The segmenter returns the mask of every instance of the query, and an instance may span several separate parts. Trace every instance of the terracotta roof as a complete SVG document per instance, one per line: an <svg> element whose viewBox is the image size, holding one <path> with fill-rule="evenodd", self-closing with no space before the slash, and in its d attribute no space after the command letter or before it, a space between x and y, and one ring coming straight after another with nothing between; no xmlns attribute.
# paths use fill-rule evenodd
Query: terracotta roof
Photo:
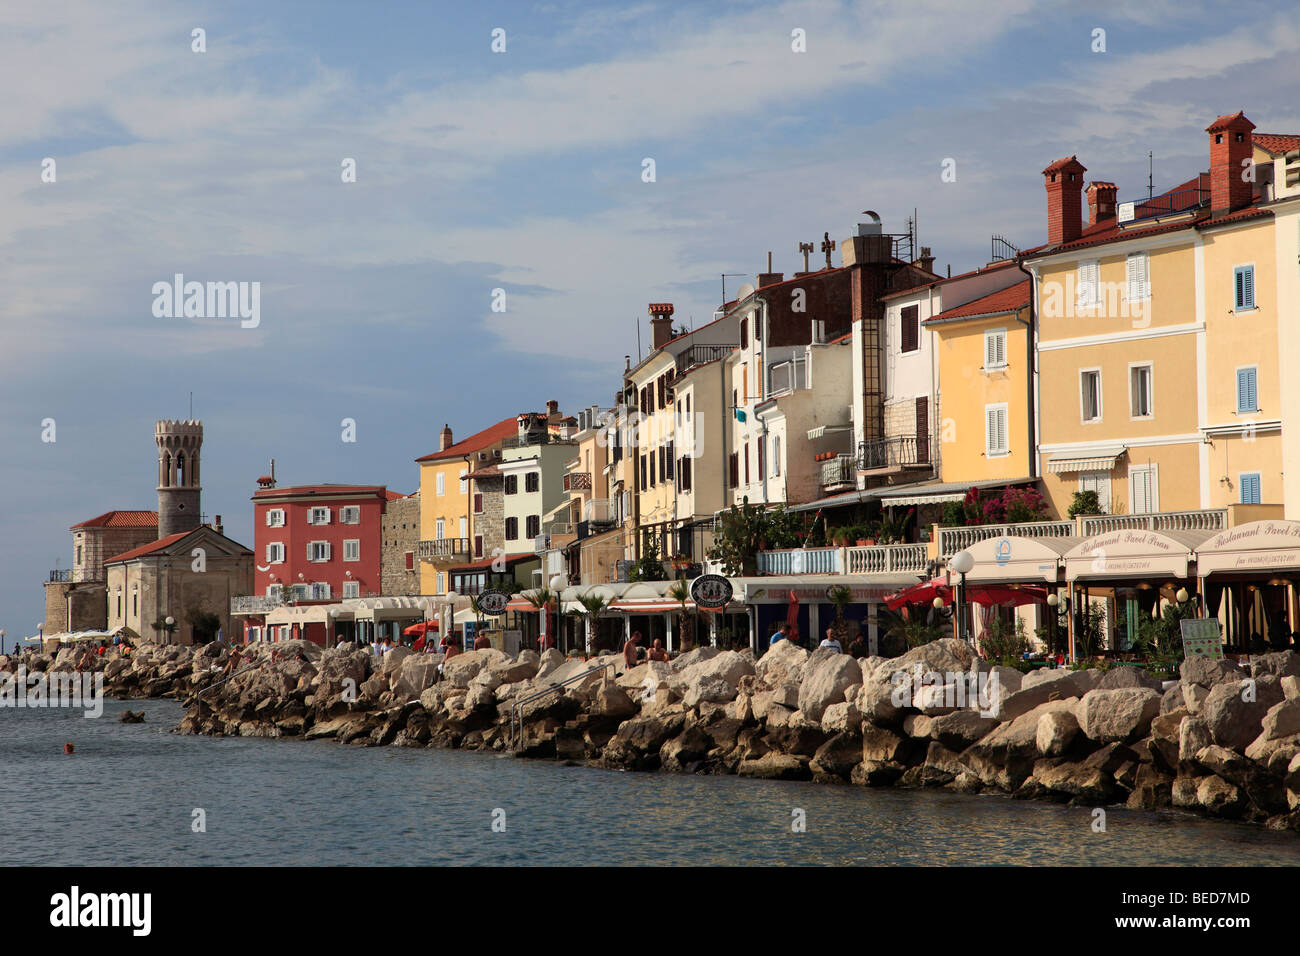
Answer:
<svg viewBox="0 0 1300 956"><path fill-rule="evenodd" d="M1008 259L989 263L984 266L962 273L953 276L941 277L932 282L924 283L902 290L886 294L879 297L881 301L888 301L900 297L921 293L928 289L941 286L947 283L1015 266L1015 259Z"/></svg>
<svg viewBox="0 0 1300 956"><path fill-rule="evenodd" d="M408 497L408 495L386 489L385 494L388 501L392 501Z"/></svg>
<svg viewBox="0 0 1300 956"><path fill-rule="evenodd" d="M954 319L1009 313L1029 305L1031 280L1026 280L942 312L924 322L926 325Z"/></svg>
<svg viewBox="0 0 1300 956"><path fill-rule="evenodd" d="M256 491L252 497L253 500L273 499L280 497L309 496L346 496L351 497L383 494L391 496L387 500L403 495L388 492L384 486L375 486L332 484L278 487L273 489L263 489Z"/></svg>
<svg viewBox="0 0 1300 956"><path fill-rule="evenodd" d="M498 464L491 464L486 467L469 472L466 476L467 478L478 479L502 476Z"/></svg>
<svg viewBox="0 0 1300 956"><path fill-rule="evenodd" d="M70 530L89 527L137 527L144 528L157 526L158 520L156 511L131 510L114 510L72 526Z"/></svg>
<svg viewBox="0 0 1300 956"><path fill-rule="evenodd" d="M417 462L426 462L459 458L488 447L518 434L518 416L511 416L454 444L443 450L434 452L416 459Z"/></svg>
<svg viewBox="0 0 1300 956"><path fill-rule="evenodd" d="M128 551L105 559L104 564L115 563L129 560L163 550L199 529L188 531L181 532L162 538Z"/></svg>
<svg viewBox="0 0 1300 956"><path fill-rule="evenodd" d="M824 344L837 344L843 342L852 338L852 331L851 331L829 341Z"/></svg>
<svg viewBox="0 0 1300 956"><path fill-rule="evenodd" d="M1283 154L1293 150L1300 149L1300 135L1292 134L1279 134L1253 133L1253 143L1273 154Z"/></svg>
<svg viewBox="0 0 1300 956"><path fill-rule="evenodd" d="M1253 123L1245 117L1243 111L1239 111L1233 114L1225 114L1218 117L1206 128L1206 132L1212 132L1227 128L1234 126L1244 126L1252 130L1255 128Z"/></svg>

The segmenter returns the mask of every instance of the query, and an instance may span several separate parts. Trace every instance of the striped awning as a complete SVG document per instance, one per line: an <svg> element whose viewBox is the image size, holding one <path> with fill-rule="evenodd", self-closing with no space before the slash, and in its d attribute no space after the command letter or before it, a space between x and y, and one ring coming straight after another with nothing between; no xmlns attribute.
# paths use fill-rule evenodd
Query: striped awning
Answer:
<svg viewBox="0 0 1300 956"><path fill-rule="evenodd" d="M852 424L836 424L834 425L821 425L808 430L807 435L807 440L813 440L824 437L826 434L844 432L852 429Z"/></svg>
<svg viewBox="0 0 1300 956"><path fill-rule="evenodd" d="M1047 461L1046 470L1052 473L1070 473L1090 471L1111 471L1127 449L1121 445L1109 448L1093 449L1073 454L1063 454L1054 456Z"/></svg>

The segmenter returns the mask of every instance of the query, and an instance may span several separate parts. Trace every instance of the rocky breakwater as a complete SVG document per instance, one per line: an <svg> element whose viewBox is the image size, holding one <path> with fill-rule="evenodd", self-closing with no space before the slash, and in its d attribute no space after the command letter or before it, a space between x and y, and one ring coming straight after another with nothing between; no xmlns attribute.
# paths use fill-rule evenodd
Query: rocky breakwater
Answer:
<svg viewBox="0 0 1300 956"><path fill-rule="evenodd" d="M102 655L94 653L87 655L85 645L66 645L52 654L27 650L20 654L0 655L0 673L25 673L28 682L42 681L48 684L54 675L79 673L92 675L103 681L103 693L107 696L122 699L157 698L187 699L219 678L230 652L215 643L197 647L144 643L125 655L119 647L108 647Z"/></svg>
<svg viewBox="0 0 1300 956"><path fill-rule="evenodd" d="M295 641L248 652L260 664L191 698L181 732L337 740L347 744L455 747L507 751L523 757L568 759L606 768L708 773L879 786L946 788L965 793L991 792L1091 806L1125 805L1135 809L1178 808L1300 830L1300 654L1285 652L1254 657L1245 668L1229 662L1186 661L1178 682L1163 682L1137 668L1021 672L981 662L959 641L941 639L894 658L856 659L826 650L809 652L782 641L756 662L751 653L700 648L666 663L648 662L625 672L617 656L568 661L555 651L510 656L494 650L463 653L447 661L439 680L440 656L395 649L380 660L348 645L332 651ZM202 673L202 660L193 660L189 678L180 678L174 660L142 669L133 686L156 688L164 670L183 686Z"/></svg>

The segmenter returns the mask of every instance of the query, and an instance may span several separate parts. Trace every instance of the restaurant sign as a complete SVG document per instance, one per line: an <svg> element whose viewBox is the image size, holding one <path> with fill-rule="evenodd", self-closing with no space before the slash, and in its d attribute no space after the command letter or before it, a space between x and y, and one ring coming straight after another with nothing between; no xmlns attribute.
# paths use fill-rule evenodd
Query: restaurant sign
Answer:
<svg viewBox="0 0 1300 956"><path fill-rule="evenodd" d="M698 608L705 609L722 609L731 601L734 591L733 587L729 579L723 575L713 574L705 574L695 579L691 587L691 598Z"/></svg>
<svg viewBox="0 0 1300 956"><path fill-rule="evenodd" d="M508 603L510 599L510 595L499 589L486 589L478 597L477 602L479 610L486 616L497 616L505 612Z"/></svg>
<svg viewBox="0 0 1300 956"><path fill-rule="evenodd" d="M1216 572L1266 570L1286 568L1300 568L1300 522L1271 520L1253 522L1221 532L1197 549L1197 568L1199 574L1206 575Z"/></svg>
<svg viewBox="0 0 1300 956"><path fill-rule="evenodd" d="M1154 531L1142 530L1120 530L1088 538L1066 553L1066 578L1071 581L1081 577L1108 576L1168 576L1178 578L1186 578L1189 559L1191 555L1190 549L1179 541Z"/></svg>
<svg viewBox="0 0 1300 956"><path fill-rule="evenodd" d="M1216 660L1224 659L1219 623L1215 618L1207 619L1187 619L1180 621L1180 627L1185 658L1201 657Z"/></svg>

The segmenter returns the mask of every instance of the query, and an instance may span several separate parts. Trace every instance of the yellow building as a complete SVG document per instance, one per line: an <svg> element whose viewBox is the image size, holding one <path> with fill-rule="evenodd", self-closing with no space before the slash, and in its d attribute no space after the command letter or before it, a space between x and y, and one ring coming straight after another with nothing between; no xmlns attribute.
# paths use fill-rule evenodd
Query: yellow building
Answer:
<svg viewBox="0 0 1300 956"><path fill-rule="evenodd" d="M440 436L440 449L416 460L420 467L420 538L418 549L421 594L438 595L447 593L447 571L452 567L465 564L472 556L473 523L476 517L469 473L500 461L503 442L517 435L517 418L512 416L459 442L453 442L451 429L445 425Z"/></svg>
<svg viewBox="0 0 1300 956"><path fill-rule="evenodd" d="M1188 511L1240 504L1279 504L1283 501L1275 224L1268 193L1242 172L1268 155L1252 146L1251 121L1239 114L1217 118L1209 128L1211 169L1157 197L1117 205L1115 185L1097 181L1088 186L1089 220L1081 215L1082 164L1072 156L1044 169L1049 209L1049 243L1024 257L1035 278L1038 337L1037 405L1040 411L1038 446L1044 489L1058 514L1065 515L1077 491L1095 490L1105 512L1113 514Z"/></svg>
<svg viewBox="0 0 1300 956"><path fill-rule="evenodd" d="M1033 473L1032 426L1035 413L1029 398L1031 356L1029 332L1030 280L1025 280L944 311L923 323L935 335L938 360L940 406L942 413L939 438L942 445L940 480L945 483L1002 480L1013 482Z"/></svg>

